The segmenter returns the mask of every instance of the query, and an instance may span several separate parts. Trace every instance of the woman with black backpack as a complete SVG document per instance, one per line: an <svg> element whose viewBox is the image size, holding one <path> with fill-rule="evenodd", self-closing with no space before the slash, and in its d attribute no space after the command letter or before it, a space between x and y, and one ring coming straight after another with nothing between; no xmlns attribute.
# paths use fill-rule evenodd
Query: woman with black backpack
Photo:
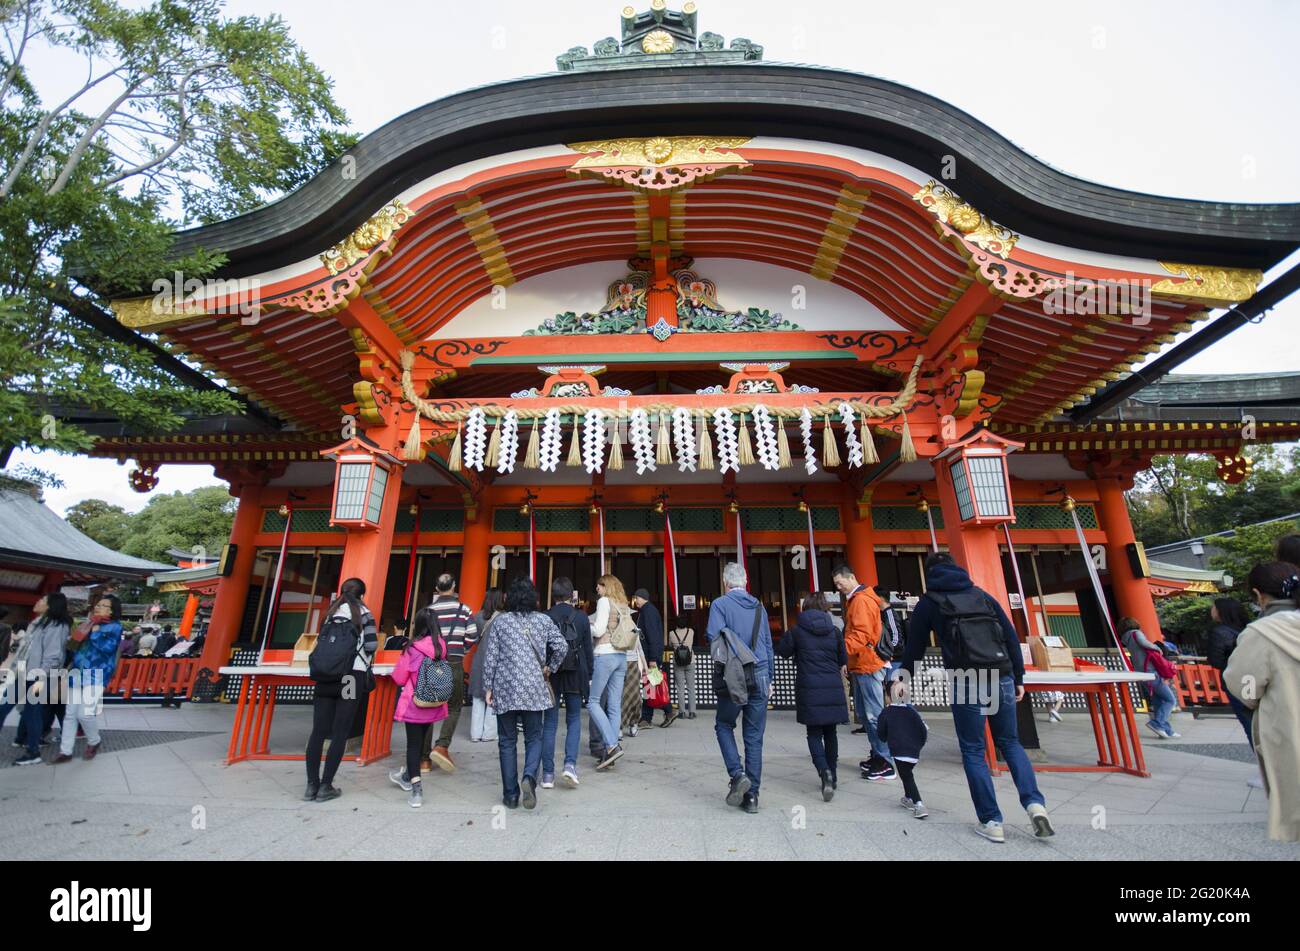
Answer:
<svg viewBox="0 0 1300 951"><path fill-rule="evenodd" d="M330 605L311 660L315 661L325 642L339 633L339 627L346 624L352 635L351 664L340 678L324 680L315 674L318 664L313 664L315 686L313 704L313 724L305 754L307 784L303 800L322 802L340 797L341 793L333 784L361 699L370 688L371 664L378 645L377 626L373 614L364 603L365 585L361 579L351 578L342 583L339 594ZM321 757L326 736L331 742L321 773Z"/></svg>
<svg viewBox="0 0 1300 951"><path fill-rule="evenodd" d="M405 724L406 742L406 767L390 771L389 779L409 794L408 803L413 809L422 806L422 786L420 762L426 739L433 724L445 720L449 713L448 701L452 690L452 670L447 659L447 649L431 607L417 612L411 638L394 668L392 678L402 689L396 705L394 720ZM446 698L438 701L445 692Z"/></svg>
<svg viewBox="0 0 1300 951"><path fill-rule="evenodd" d="M677 614L674 618L672 630L668 633L668 643L673 652L673 666L676 689L678 711L684 719L692 720L696 718L696 702L694 678L693 652L694 632L689 619L685 614Z"/></svg>

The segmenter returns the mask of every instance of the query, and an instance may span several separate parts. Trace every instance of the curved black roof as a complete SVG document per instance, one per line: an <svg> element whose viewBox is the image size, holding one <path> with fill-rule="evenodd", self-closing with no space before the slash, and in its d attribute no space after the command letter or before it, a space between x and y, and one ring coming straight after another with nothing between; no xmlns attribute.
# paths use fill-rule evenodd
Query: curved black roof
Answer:
<svg viewBox="0 0 1300 951"><path fill-rule="evenodd" d="M201 245L228 254L227 276L244 275L301 261L305 249L323 250L340 240L401 191L437 172L471 160L524 148L598 138L662 134L769 135L838 143L884 153L940 181L944 156L956 156L958 177L948 184L986 215L1012 230L1074 247L1167 261L1267 269L1300 245L1300 203L1262 205L1176 199L1120 190L1072 177L1036 159L972 116L930 95L879 78L827 68L757 62L725 65L649 66L599 72L564 72L502 82L451 95L404 114L362 139L349 153L355 161L355 176L346 177L338 162L283 199L244 215L176 234L179 252Z"/></svg>

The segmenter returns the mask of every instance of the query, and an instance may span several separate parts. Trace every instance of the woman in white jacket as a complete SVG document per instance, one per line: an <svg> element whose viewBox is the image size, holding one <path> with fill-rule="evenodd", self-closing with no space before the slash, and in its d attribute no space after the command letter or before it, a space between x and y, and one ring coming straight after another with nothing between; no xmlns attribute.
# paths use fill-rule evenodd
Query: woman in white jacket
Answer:
<svg viewBox="0 0 1300 951"><path fill-rule="evenodd" d="M597 580L596 589L598 597L595 613L590 622L593 641L593 669L588 709L594 729L593 742L598 733L602 747L596 770L607 769L625 753L619 743L619 729L622 709L625 673L627 669L626 652L615 648L610 640L610 632L621 623L624 617L630 623L630 609L624 588L618 578L612 575L603 575Z"/></svg>

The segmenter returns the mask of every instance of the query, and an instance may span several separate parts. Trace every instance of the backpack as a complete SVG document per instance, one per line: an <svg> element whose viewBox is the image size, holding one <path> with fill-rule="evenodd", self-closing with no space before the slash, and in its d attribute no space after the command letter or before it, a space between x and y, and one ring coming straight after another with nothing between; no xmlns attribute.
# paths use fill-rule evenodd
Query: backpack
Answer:
<svg viewBox="0 0 1300 951"><path fill-rule="evenodd" d="M673 660L676 667L685 667L690 665L693 659L693 652L692 648L684 644L678 644L673 650Z"/></svg>
<svg viewBox="0 0 1300 951"><path fill-rule="evenodd" d="M738 634L725 626L713 640L710 646L714 667L714 689L718 698L728 698L742 707L758 689L755 673L756 657L753 651L757 645L757 637L762 621L763 613L761 605L755 609L754 624L749 647L739 641Z"/></svg>
<svg viewBox="0 0 1300 951"><path fill-rule="evenodd" d="M616 651L626 652L632 650L639 640L639 632L633 622L629 608L611 600L611 614L608 631L609 642Z"/></svg>
<svg viewBox="0 0 1300 951"><path fill-rule="evenodd" d="M353 661L358 653L361 632L350 616L336 614L328 619L318 635L316 644L308 658L308 666L311 679L318 684L339 684L353 669Z"/></svg>
<svg viewBox="0 0 1300 951"><path fill-rule="evenodd" d="M419 708L431 708L447 704L452 696L454 688L453 671L450 662L445 659L437 659L425 656L421 662L411 697L413 703Z"/></svg>
<svg viewBox="0 0 1300 951"><path fill-rule="evenodd" d="M881 619L881 633L874 647L877 656L886 663L893 661L902 651L902 627L892 609L886 605L880 607Z"/></svg>
<svg viewBox="0 0 1300 951"><path fill-rule="evenodd" d="M976 588L958 592L930 592L926 595L939 606L943 619L943 632L951 648L954 667L961 669L997 669L1004 673L1011 671L1011 661L1007 653L1004 635L1000 620L984 592Z"/></svg>
<svg viewBox="0 0 1300 951"><path fill-rule="evenodd" d="M571 610L559 625L559 630L566 642L567 650L557 672L564 673L573 673L580 670L580 658L579 635L576 624L575 612Z"/></svg>

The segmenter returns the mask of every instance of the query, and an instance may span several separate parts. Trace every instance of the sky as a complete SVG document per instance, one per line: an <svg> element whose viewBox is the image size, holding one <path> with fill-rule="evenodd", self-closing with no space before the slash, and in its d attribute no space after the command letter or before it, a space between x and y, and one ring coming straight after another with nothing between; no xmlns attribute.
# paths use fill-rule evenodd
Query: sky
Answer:
<svg viewBox="0 0 1300 951"><path fill-rule="evenodd" d="M1291 0L1070 2L1056 0L943 3L914 0L902 4L852 0L696 0L699 29L761 43L767 61L817 64L868 73L922 90L965 110L1043 161L1071 175L1141 192L1206 200L1258 202L1300 202L1300 141L1294 96L1300 87L1300 3ZM552 71L556 54L619 33L619 12L627 2L646 10L650 0L568 0L544 5L528 0L477 0L472 4L373 0L363 6L338 0L231 0L230 15L280 15L309 56L335 81L335 94L357 132L367 133L412 108L473 86ZM1241 329L1178 368L1193 374L1300 370L1300 294L1255 324ZM67 485L45 493L56 512L92 496L138 511L149 499L128 489L125 469L110 461L16 451L10 465L29 463L57 473ZM157 493L217 483L208 466L164 466ZM57 92L60 65L51 61L36 68L37 86ZM1266 282L1300 259L1298 254L1264 276Z"/></svg>

